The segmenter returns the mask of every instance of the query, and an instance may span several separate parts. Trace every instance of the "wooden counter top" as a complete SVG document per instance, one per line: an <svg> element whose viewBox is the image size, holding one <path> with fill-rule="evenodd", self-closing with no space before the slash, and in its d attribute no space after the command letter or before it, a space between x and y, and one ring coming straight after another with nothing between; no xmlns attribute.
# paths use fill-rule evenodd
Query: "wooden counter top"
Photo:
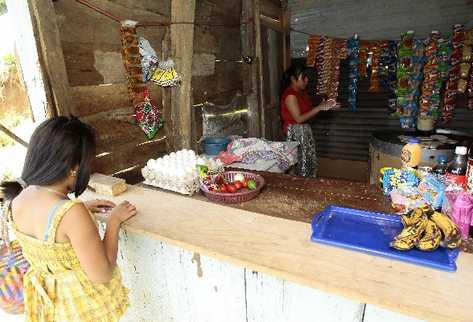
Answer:
<svg viewBox="0 0 473 322"><path fill-rule="evenodd" d="M395 311L430 321L461 322L473 322L473 310L469 302L469 294L473 287L473 255L461 253L457 261L458 271L454 273L441 271L343 249L310 242L311 228L309 223L273 217L191 198L185 198L179 195L140 187L129 186L129 191L111 199L116 202L127 200L137 205L139 214L127 222L124 227L127 231L139 233L206 255L295 282L359 301L376 305ZM103 197L88 191L82 195L84 199Z"/></svg>

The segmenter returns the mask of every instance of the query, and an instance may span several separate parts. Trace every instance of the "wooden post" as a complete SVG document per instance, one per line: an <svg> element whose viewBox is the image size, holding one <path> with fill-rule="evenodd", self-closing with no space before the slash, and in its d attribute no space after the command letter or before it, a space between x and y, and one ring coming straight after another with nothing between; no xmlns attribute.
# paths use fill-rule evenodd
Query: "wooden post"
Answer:
<svg viewBox="0 0 473 322"><path fill-rule="evenodd" d="M242 0L242 15L241 19L242 23L241 28L242 54L244 56L250 56L253 60L252 64L245 69L247 73L243 78L245 81L244 87L247 100L249 114L248 127L248 133L250 137L259 137L261 132L259 100L258 97L258 60L255 49L256 44L255 33L255 19L254 8L255 10L254 0Z"/></svg>
<svg viewBox="0 0 473 322"><path fill-rule="evenodd" d="M171 0L171 22L191 22L184 24L171 24L170 28L171 58L173 58L176 64L176 69L182 80L180 87L176 87L172 88L171 101L171 105L174 128L173 132L175 149L191 148L192 124L192 88L191 84L192 74L193 47L194 35L194 27L193 23L195 19L195 0Z"/></svg>
<svg viewBox="0 0 473 322"><path fill-rule="evenodd" d="M45 86L50 88L52 102L50 105L58 115L70 115L71 107L71 103L69 93L69 85L59 31L57 23L55 9L52 1L36 0L28 0L30 5L33 20L36 27L35 33L40 45L39 57L45 71Z"/></svg>
<svg viewBox="0 0 473 322"><path fill-rule="evenodd" d="M266 122L264 100L264 93L263 64L262 41L261 21L260 14L260 0L254 0L253 3L254 8L253 13L254 24L255 44L255 54L256 58L255 61L257 64L257 80L258 100L260 119L260 136L264 138L266 135Z"/></svg>
<svg viewBox="0 0 473 322"><path fill-rule="evenodd" d="M286 2L283 6L282 11L281 18L281 22L283 30L283 61L284 71L288 69L291 63L290 42L290 25L289 16L290 16L288 7Z"/></svg>

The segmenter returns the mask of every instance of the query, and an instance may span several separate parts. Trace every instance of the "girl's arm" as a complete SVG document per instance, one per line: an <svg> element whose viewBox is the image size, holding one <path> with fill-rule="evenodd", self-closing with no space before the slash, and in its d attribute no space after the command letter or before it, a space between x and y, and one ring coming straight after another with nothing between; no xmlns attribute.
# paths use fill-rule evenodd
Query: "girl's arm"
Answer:
<svg viewBox="0 0 473 322"><path fill-rule="evenodd" d="M305 113L301 113L297 99L296 95L288 95L285 99L286 105L290 113L293 118L298 124L303 123L310 119L319 113L319 112L329 110L337 106L336 100L331 99L327 100L323 100L319 105L313 108L309 111Z"/></svg>

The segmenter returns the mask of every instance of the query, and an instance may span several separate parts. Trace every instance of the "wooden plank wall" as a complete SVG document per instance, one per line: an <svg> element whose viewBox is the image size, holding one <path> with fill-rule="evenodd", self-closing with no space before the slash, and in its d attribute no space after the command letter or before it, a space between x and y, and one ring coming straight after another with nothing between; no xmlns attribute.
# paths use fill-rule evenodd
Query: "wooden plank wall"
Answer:
<svg viewBox="0 0 473 322"><path fill-rule="evenodd" d="M240 61L242 56L240 26L241 0L231 0L225 1L211 0L196 1L196 7L194 37L194 51L192 71L192 98L194 106L193 113L193 147L197 148L197 141L202 137L202 109L198 105L207 101L216 104L228 104L238 92L243 93L243 78L247 71L247 66Z"/></svg>
<svg viewBox="0 0 473 322"><path fill-rule="evenodd" d="M127 92L126 77L121 54L120 24L74 1L56 1L54 3L64 56L70 88L71 102L71 112L96 128L99 136L98 157L94 170L111 174L143 163L151 157L156 157L166 151L165 137L166 129L162 130L154 141L148 141L140 128L132 123L133 108ZM117 1L95 0L94 4L124 19L143 21L170 21L170 1L143 1L121 0ZM147 38L160 57L163 39L168 27L148 27L138 29L138 34ZM161 106L162 89L154 85L150 87L151 96L154 102Z"/></svg>

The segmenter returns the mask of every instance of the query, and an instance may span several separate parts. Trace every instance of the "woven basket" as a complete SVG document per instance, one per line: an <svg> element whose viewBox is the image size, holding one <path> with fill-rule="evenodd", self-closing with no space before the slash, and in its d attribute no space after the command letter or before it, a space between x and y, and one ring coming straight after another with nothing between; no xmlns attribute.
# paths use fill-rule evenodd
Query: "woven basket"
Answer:
<svg viewBox="0 0 473 322"><path fill-rule="evenodd" d="M242 174L246 180L254 179L257 183L257 189L251 190L244 188L234 193L224 193L212 191L208 190L207 186L201 184L200 188L206 197L210 200L215 202L226 203L239 203L244 202L250 200L254 198L258 195L265 184L265 180L262 176L252 173L248 172L232 171L228 171L223 174L225 179L230 182L233 182L233 179L236 174Z"/></svg>

